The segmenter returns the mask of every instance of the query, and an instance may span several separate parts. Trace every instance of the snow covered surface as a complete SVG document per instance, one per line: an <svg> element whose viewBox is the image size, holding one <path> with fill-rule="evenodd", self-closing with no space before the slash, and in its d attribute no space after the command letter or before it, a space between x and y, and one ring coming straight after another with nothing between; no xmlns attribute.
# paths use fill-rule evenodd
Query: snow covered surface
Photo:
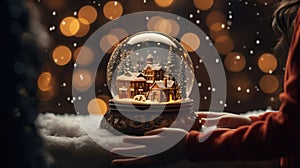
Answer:
<svg viewBox="0 0 300 168"><path fill-rule="evenodd" d="M110 163L113 157L110 152L99 145L86 133L81 124L84 123L86 128L89 124L94 126L95 117L99 119L99 116L93 115L78 115L80 116L72 115L57 115L50 113L45 114L40 114L36 121L36 125L42 138L43 138L46 150L51 154L52 158L59 168L80 168L84 167L91 168L100 168L112 167ZM154 166L157 167L199 167L203 168L210 167L241 167L246 168L255 167L259 168L278 167L278 162L273 160L274 161L252 162L239 161L221 162L210 162L194 163L187 161L176 163L166 166ZM106 130L99 128L91 130L94 134L101 134L103 137L100 142L109 146L118 146L121 141ZM273 111L271 110L258 110L254 111L249 111L243 115L258 115L266 111Z"/></svg>

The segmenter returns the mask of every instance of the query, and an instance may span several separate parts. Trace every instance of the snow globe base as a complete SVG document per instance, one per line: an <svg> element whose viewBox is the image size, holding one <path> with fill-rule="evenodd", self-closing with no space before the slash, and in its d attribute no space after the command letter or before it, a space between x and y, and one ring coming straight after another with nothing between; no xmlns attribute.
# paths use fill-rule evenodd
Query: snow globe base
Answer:
<svg viewBox="0 0 300 168"><path fill-rule="evenodd" d="M165 104L149 104L133 103L131 104L110 100L109 104L110 110L105 114L103 119L100 125L100 127L108 130L115 134L121 134L141 136L147 131L159 128L172 126L173 127L186 129L187 124L185 123L191 122L195 119L195 115L192 109L192 101L180 102ZM161 106L165 106L164 107L163 113L157 109L161 109ZM130 119L125 115L130 115L130 118L134 118L135 120ZM146 113L142 111L148 109ZM133 104L135 108L131 108Z"/></svg>

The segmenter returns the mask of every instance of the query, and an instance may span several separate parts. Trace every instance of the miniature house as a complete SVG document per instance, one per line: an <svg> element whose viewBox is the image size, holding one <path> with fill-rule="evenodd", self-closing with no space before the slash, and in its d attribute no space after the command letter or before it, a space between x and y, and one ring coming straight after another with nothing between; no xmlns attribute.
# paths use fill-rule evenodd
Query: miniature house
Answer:
<svg viewBox="0 0 300 168"><path fill-rule="evenodd" d="M163 68L158 64L153 64L153 57L150 53L147 57L147 63L141 73L135 73L128 71L121 75L117 77L117 83L118 93L119 99L123 99L128 98L133 99L136 95L141 95L145 96L147 100L158 102L167 102L173 100L177 100L178 98L177 94L178 90L175 80L170 80L165 74Z"/></svg>
<svg viewBox="0 0 300 168"><path fill-rule="evenodd" d="M175 82L172 80L168 80L166 79L162 81L155 81L155 82L150 88L148 95L148 99L155 102L167 102L172 100L176 100L176 94L175 89L176 91Z"/></svg>

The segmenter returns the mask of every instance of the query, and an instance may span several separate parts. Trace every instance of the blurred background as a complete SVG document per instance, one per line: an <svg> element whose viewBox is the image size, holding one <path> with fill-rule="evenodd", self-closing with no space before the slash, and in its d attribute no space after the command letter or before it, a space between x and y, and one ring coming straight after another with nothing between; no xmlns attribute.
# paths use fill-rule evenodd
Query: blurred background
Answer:
<svg viewBox="0 0 300 168"><path fill-rule="evenodd" d="M197 26L210 37L221 58L215 63L223 63L226 72L227 82L227 99L219 102L224 106L224 111L240 113L258 109L278 109L280 103L278 96L282 90L286 54L285 51L277 52L272 51L278 37L272 29L272 16L277 0L190 0L186 1L176 0L120 0L116 1L100 0L79 0L75 1L69 0L56 1L46 0L35 0L31 7L32 12L37 21L36 22L43 31L37 29L42 51L40 56L43 60L37 81L39 108L39 112L48 112L60 114L67 113L75 113L73 102L81 101L81 97L72 97L72 77L73 69L76 64L89 65L98 55L83 45L92 33L103 25L124 15L140 11L162 11L171 13L187 19ZM113 48L108 49L112 43L115 47L121 40L118 35L129 35L123 27L113 29L109 34L99 38L99 46L103 51L107 51L100 65L96 77L96 81L92 81L92 73L87 71L74 74L74 84L79 91L89 90L92 82L96 83L95 93L97 97L88 101L86 108L89 113L104 113L108 108L107 104L111 96L106 83L106 66ZM198 88L201 96L199 110L209 110L211 93L219 89L211 86L206 69L201 58L194 51L202 44L197 34L186 32L179 40L187 41L187 49L192 59ZM180 30L180 26L176 21L157 16L148 18L147 28L172 35L176 35ZM79 51L85 53L86 59L75 62ZM22 62L15 66L21 66Z"/></svg>

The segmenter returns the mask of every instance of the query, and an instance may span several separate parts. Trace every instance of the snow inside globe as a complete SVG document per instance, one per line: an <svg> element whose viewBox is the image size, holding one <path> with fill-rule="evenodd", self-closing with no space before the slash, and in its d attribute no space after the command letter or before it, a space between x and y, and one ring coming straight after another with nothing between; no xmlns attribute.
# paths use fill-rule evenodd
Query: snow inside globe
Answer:
<svg viewBox="0 0 300 168"><path fill-rule="evenodd" d="M172 125L179 112L190 112L192 101L189 97L194 83L194 78L193 65L190 57L188 53L181 43L174 38L163 33L151 31L143 31L130 36L124 39L114 50L110 57L107 68L107 81L112 97L109 103L110 109L105 115L106 123L116 129L124 133L137 135L142 134L146 131L153 129Z"/></svg>

